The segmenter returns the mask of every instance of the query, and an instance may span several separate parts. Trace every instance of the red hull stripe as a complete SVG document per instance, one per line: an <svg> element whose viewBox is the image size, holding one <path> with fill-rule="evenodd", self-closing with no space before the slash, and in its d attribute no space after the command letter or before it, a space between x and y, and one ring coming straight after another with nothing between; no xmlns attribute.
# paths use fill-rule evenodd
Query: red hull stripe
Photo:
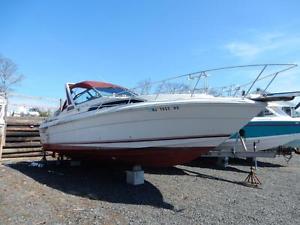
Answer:
<svg viewBox="0 0 300 225"><path fill-rule="evenodd" d="M169 147L161 147L139 148L132 149L132 148L113 149L109 148L93 147L71 146L52 144L48 144L43 146L44 150L54 152L68 156L72 158L80 159L93 160L98 160L106 162L111 162L111 161L123 163L131 165L137 165L159 167L163 167L177 165L187 163L197 158L206 153L215 147L177 147L173 148Z"/></svg>
<svg viewBox="0 0 300 225"><path fill-rule="evenodd" d="M232 135L230 134L221 134L217 135L212 135L194 136L185 136L171 137L153 138L134 139L119 140L107 141L86 142L71 142L55 143L58 144L101 144L118 143L122 143L141 142L145 142L160 141L175 140L194 139L212 138L216 138L220 137L221 138L228 138Z"/></svg>

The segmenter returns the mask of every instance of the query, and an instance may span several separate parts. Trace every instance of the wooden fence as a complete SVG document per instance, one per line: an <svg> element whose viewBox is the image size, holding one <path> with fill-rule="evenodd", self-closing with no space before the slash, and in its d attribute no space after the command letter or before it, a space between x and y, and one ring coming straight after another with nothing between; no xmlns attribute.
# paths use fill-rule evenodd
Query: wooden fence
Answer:
<svg viewBox="0 0 300 225"><path fill-rule="evenodd" d="M40 141L39 130L38 130L40 123L45 119L38 117L7 117L6 133L5 142L2 151L2 158L8 158L31 157L42 156L43 153Z"/></svg>

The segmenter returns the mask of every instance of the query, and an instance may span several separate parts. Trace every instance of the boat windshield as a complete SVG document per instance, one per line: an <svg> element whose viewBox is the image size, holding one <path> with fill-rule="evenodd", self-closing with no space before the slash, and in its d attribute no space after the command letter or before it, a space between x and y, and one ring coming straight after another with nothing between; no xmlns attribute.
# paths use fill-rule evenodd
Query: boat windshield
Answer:
<svg viewBox="0 0 300 225"><path fill-rule="evenodd" d="M98 88L94 88L102 95L100 96L108 96L106 97L113 96L125 96L129 97L134 96L134 94L127 90L120 87L114 87L104 88L96 87Z"/></svg>
<svg viewBox="0 0 300 225"><path fill-rule="evenodd" d="M71 94L75 104L77 105L90 100L101 97L101 96L98 92L93 89L79 88L74 88L71 90Z"/></svg>
<svg viewBox="0 0 300 225"><path fill-rule="evenodd" d="M278 107L273 106L275 107L270 107L270 111L271 110L278 116L291 116L285 112L285 111Z"/></svg>
<svg viewBox="0 0 300 225"><path fill-rule="evenodd" d="M282 107L282 110L287 114L292 117L293 116L294 108L292 107L284 107L286 106Z"/></svg>
<svg viewBox="0 0 300 225"><path fill-rule="evenodd" d="M300 117L300 112L296 111L294 111L294 116L292 117Z"/></svg>
<svg viewBox="0 0 300 225"><path fill-rule="evenodd" d="M72 97L75 104L77 105L94 99L102 97L111 97L109 96L117 97L115 96L124 97L130 97L135 95L125 89L123 89L118 87L100 88L99 87L95 88L84 88L76 87L71 90Z"/></svg>

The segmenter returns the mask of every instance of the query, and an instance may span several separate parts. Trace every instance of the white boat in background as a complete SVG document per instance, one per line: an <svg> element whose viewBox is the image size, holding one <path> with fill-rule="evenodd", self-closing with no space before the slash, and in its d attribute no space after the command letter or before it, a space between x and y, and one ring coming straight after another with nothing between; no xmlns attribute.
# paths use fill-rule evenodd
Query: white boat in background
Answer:
<svg viewBox="0 0 300 225"><path fill-rule="evenodd" d="M296 104L294 102L284 101L282 102L277 102L269 103L269 104L272 108L276 108L281 110L283 111L289 116L295 119L293 120L295 121L300 121L300 115L299 111L296 110L300 107L300 103ZM298 135L297 137L289 142L284 144L283 146L293 148L300 149L300 138ZM297 134L298 131L295 127L294 129Z"/></svg>
<svg viewBox="0 0 300 225"><path fill-rule="evenodd" d="M46 120L40 127L41 140L44 150L54 152L74 158L109 160L136 165L159 166L169 166L186 163L213 149L230 137L231 134L245 125L267 105L265 103L252 101L246 98L210 97L201 97L193 96L189 98L177 99L148 100L137 95L125 88L109 83L89 81L85 81L75 84L66 84L67 99L63 106L54 116Z"/></svg>
<svg viewBox="0 0 300 225"><path fill-rule="evenodd" d="M244 137L244 141L246 145L247 150L254 150L254 143L255 145L256 151L266 150L274 148L285 145L290 142L296 140L300 139L300 118L292 118L287 114L275 103L269 103L268 107L264 110L257 116L250 121L247 125L240 130L240 134ZM230 151L233 149L236 151L245 151L243 144L239 141L237 143L237 138L238 134L236 133L229 139L218 147L217 150Z"/></svg>
<svg viewBox="0 0 300 225"><path fill-rule="evenodd" d="M278 104L278 108L279 107L284 111L290 116L292 117L300 120L300 112L298 110L300 103L297 104L297 105L291 102L279 102ZM300 138L299 138L285 144L284 147L288 147L293 148L300 149Z"/></svg>

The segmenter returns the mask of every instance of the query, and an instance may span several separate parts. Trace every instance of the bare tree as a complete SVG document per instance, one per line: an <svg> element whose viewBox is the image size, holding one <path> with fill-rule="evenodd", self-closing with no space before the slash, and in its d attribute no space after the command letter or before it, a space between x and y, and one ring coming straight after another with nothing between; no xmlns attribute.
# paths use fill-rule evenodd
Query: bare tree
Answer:
<svg viewBox="0 0 300 225"><path fill-rule="evenodd" d="M140 89L140 93L141 95L145 95L150 94L152 88L151 79L147 79L140 81L137 85L137 89Z"/></svg>
<svg viewBox="0 0 300 225"><path fill-rule="evenodd" d="M169 93L173 94L178 93L187 93L190 89L188 85L184 83L168 82L164 82L166 83L162 83L158 88L157 92L165 93Z"/></svg>
<svg viewBox="0 0 300 225"><path fill-rule="evenodd" d="M189 90L190 89L188 85L182 82L164 82L157 84L157 82L152 83L151 80L152 79L146 79L139 82L138 83L136 90L140 90L139 94L144 95L162 93L168 93L172 94L179 93L187 93Z"/></svg>
<svg viewBox="0 0 300 225"><path fill-rule="evenodd" d="M24 76L23 75L18 73L18 69L16 64L10 59L2 56L0 54L0 92L4 93L6 97L9 92L13 90L13 87L21 82L24 78Z"/></svg>

